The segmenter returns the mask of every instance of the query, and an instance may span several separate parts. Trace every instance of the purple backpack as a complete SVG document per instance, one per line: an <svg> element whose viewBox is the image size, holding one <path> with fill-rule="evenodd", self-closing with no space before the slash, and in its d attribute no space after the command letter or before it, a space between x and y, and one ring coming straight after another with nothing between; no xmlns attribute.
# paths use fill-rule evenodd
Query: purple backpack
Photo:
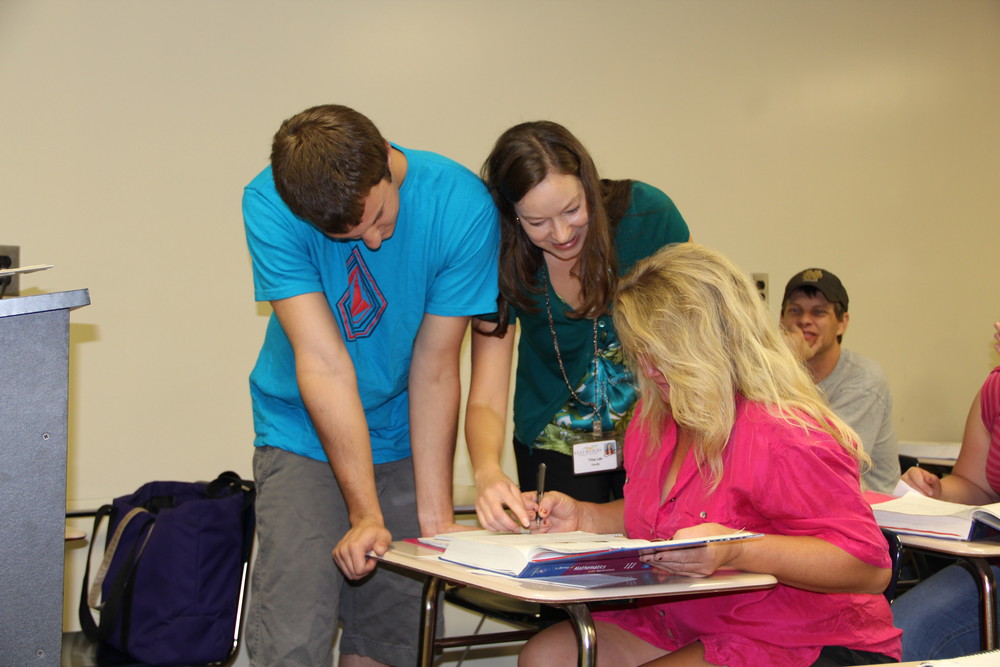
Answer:
<svg viewBox="0 0 1000 667"><path fill-rule="evenodd" d="M212 663L226 660L236 649L243 586L254 534L255 485L228 471L211 483L151 482L97 510L93 536L105 515L110 518L104 559L91 584L89 552L79 610L82 629L88 638L98 642L98 654L104 662L133 663L138 661L156 667ZM94 620L90 608L101 610L99 626Z"/></svg>

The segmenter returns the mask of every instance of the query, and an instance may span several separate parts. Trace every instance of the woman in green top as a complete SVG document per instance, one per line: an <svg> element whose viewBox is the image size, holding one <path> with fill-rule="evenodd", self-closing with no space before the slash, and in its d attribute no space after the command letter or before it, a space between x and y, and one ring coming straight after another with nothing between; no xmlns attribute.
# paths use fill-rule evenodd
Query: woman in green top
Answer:
<svg viewBox="0 0 1000 667"><path fill-rule="evenodd" d="M620 469L620 443L636 401L636 385L623 360L609 311L619 276L666 244L690 240L687 225L668 195L641 182L601 180L586 148L565 128L553 122L539 121L515 125L500 136L481 172L499 210L501 227L500 292L496 317L473 320L471 385L464 426L477 488L476 511L484 528L513 531L518 527L503 509L509 508L524 527L529 523L519 492L535 490L538 464L546 463L546 488L598 503L620 498L624 476ZM502 472L501 463L515 331L518 320L521 325L514 398L514 445L520 488ZM574 475L574 445L581 469L613 469Z"/></svg>

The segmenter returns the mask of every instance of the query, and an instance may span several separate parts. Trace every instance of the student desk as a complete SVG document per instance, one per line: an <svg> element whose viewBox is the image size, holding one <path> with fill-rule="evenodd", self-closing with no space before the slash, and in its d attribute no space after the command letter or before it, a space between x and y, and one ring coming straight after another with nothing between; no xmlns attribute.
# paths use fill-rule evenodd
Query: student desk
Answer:
<svg viewBox="0 0 1000 667"><path fill-rule="evenodd" d="M430 667L433 663L439 595L444 581L475 587L514 598L563 608L568 614L577 636L579 649L578 665L589 667L596 665L596 637L594 625L587 603L591 602L659 596L685 596L773 587L777 582L773 576L732 571L722 572L706 578L670 577L661 582L632 584L588 589L569 588L541 581L489 575L470 568L438 560L437 555L441 552L398 540L379 560L387 563L427 575L428 579L424 586L420 646L420 666Z"/></svg>
<svg viewBox="0 0 1000 667"><path fill-rule="evenodd" d="M988 559L1000 558L1000 544L988 542L969 542L903 534L899 533L899 538L904 546L911 549L956 557L976 580L980 593L981 627L981 641L983 650L994 650L1000 647L998 640L998 627L996 582Z"/></svg>
<svg viewBox="0 0 1000 667"><path fill-rule="evenodd" d="M940 467L950 469L954 466L961 448L961 442L899 442L898 451L900 455L910 456L917 459L921 466Z"/></svg>
<svg viewBox="0 0 1000 667"><path fill-rule="evenodd" d="M898 447L898 452L900 456L900 463L904 464L904 458L909 457L915 459L915 464L940 476L950 473L954 466L961 448L961 442L899 442Z"/></svg>

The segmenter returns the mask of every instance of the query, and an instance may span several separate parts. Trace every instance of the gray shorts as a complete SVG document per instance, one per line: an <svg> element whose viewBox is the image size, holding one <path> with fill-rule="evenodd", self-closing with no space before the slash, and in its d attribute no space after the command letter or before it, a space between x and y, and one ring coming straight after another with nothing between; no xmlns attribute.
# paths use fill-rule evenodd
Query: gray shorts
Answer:
<svg viewBox="0 0 1000 667"><path fill-rule="evenodd" d="M333 646L338 620L343 623L340 653L366 656L389 665L407 666L416 664L423 579L380 566L361 582L349 582L337 568L330 553L350 526L343 497L328 464L271 447L257 447L254 456L254 473L257 486L257 553L251 585L250 608L247 623L247 644L251 665L262 667L331 666ZM409 459L375 466L376 485L385 522L394 540L419 536L412 463Z"/></svg>

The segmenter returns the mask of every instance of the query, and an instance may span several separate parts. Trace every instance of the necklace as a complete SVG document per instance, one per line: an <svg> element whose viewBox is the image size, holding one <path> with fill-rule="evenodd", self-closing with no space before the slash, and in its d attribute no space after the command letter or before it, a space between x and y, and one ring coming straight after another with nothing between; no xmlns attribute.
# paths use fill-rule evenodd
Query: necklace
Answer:
<svg viewBox="0 0 1000 667"><path fill-rule="evenodd" d="M576 401L593 408L592 432L595 437L600 438L603 432L602 421L599 411L600 397L599 387L598 326L598 318L593 318L594 379L595 386L594 395L594 402L584 400L575 391L568 378L561 355L553 318L549 293L550 280L547 267L545 267L546 284L544 288L544 292L547 316L557 361L565 383L571 395Z"/></svg>

